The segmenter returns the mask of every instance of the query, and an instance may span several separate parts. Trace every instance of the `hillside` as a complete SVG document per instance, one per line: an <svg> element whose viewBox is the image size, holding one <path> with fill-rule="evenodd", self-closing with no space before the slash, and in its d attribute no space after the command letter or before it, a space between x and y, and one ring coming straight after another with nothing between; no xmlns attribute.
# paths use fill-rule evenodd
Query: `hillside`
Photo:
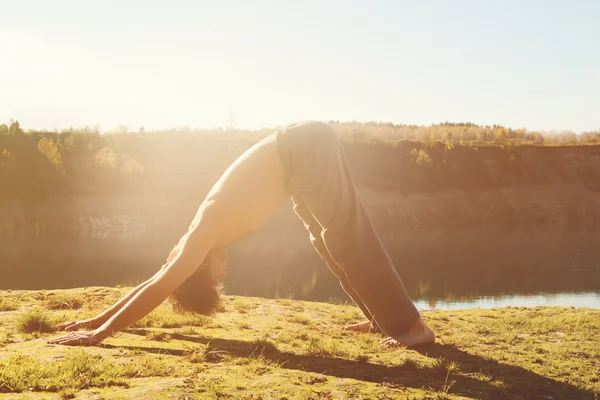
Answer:
<svg viewBox="0 0 600 400"><path fill-rule="evenodd" d="M128 219L134 223L162 228L160 218L186 223L211 186L231 162L267 133L161 133L100 135L67 132L0 135L0 232L7 233L32 230L42 233L47 230L82 229L81 225L98 224L90 220L102 217L105 230ZM384 140L375 136L359 136L341 135L350 165L373 219L395 228L411 228L422 225L499 223L506 224L539 223L554 225L583 224L594 225L600 221L600 145L542 145L525 142L442 141ZM293 215L284 212L280 224L284 227Z"/></svg>

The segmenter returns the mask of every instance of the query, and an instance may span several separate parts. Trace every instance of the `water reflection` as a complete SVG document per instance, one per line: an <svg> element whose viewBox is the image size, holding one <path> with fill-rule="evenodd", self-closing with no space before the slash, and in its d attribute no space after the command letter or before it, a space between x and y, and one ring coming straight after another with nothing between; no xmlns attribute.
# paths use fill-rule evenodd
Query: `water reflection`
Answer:
<svg viewBox="0 0 600 400"><path fill-rule="evenodd" d="M485 296L467 300L445 301L419 300L415 301L417 308L425 310L436 309L454 309L477 308L496 308L510 306L523 306L527 307L540 306L580 307L595 308L600 308L600 292L581 292L577 293L543 293L532 295L509 295L493 297Z"/></svg>
<svg viewBox="0 0 600 400"><path fill-rule="evenodd" d="M382 237L412 297L420 308L451 308L546 305L600 307L600 249L597 231L586 227L573 227L559 230L540 227L495 229L443 227L406 232L386 232ZM0 250L1 289L46 289L101 285L112 286L119 284L132 285L145 279L156 271L179 236L177 231L162 230L159 235L139 235L115 239L73 237L54 235L50 237L15 237L2 239ZM297 299L324 301L347 298L337 281L311 247L303 229L291 229L283 234L279 231L266 229L230 249L229 275L225 283L228 293L260 297L292 296Z"/></svg>

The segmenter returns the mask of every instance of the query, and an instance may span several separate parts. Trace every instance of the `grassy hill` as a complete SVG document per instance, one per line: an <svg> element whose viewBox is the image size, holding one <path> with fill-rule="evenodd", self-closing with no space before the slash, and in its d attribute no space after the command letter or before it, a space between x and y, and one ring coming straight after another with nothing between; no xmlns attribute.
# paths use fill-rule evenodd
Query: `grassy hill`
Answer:
<svg viewBox="0 0 600 400"><path fill-rule="evenodd" d="M55 322L89 317L121 296L128 289L92 287L59 291L0 291L0 398L23 399L87 398L94 399L479 399L600 399L600 310L553 308L507 308L491 310L428 311L423 316L437 333L438 343L414 350L390 349L379 344L380 335L341 331L340 326L360 319L358 308L349 305L306 302L285 298L271 300L233 296L226 296L223 311L214 318L175 314L167 303L161 306L128 330L108 339L99 347L84 348L52 346L45 341L60 334L48 328Z"/></svg>

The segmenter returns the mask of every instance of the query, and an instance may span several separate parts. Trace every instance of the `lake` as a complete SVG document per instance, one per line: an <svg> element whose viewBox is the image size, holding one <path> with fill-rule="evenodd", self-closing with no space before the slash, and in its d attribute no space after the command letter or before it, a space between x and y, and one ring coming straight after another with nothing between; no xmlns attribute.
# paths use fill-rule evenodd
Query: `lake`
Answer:
<svg viewBox="0 0 600 400"><path fill-rule="evenodd" d="M488 308L508 306L567 306L600 308L600 233L593 227L493 227L469 227L441 226L401 232L383 232L381 236L412 298L420 309ZM91 286L133 285L148 278L161 266L172 245L178 241L180 233L173 229L164 229L150 234L143 232L113 237L86 237L66 234L5 236L0 239L0 289L52 289ZM312 248L304 231L295 228L284 232L267 228L228 250L230 257L229 269L225 284L227 294L273 298L277 296L316 301L349 301L337 280Z"/></svg>

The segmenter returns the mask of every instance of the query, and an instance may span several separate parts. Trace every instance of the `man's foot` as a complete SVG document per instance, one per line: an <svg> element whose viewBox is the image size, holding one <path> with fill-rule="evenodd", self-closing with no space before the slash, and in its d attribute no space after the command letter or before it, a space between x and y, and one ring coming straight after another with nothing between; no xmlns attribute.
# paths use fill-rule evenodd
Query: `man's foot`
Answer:
<svg viewBox="0 0 600 400"><path fill-rule="evenodd" d="M383 340L381 343L393 347L412 347L420 345L429 344L435 342L435 335L431 329L427 327L423 320L419 318L408 331L398 335L393 335Z"/></svg>
<svg viewBox="0 0 600 400"><path fill-rule="evenodd" d="M356 324L344 326L342 329L352 331L358 332L373 333L380 333L381 331L380 329L369 321L367 320Z"/></svg>

